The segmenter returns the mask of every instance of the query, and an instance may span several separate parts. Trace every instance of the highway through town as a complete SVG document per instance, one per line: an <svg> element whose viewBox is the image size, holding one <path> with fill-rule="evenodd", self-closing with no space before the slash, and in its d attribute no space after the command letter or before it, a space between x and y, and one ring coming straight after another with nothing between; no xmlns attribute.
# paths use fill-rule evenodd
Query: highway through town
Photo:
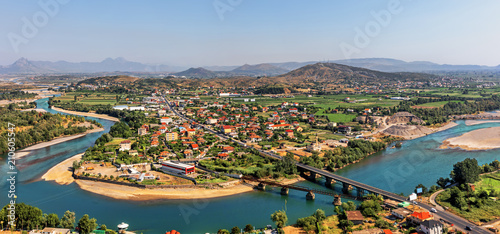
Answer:
<svg viewBox="0 0 500 234"><path fill-rule="evenodd" d="M352 186L364 189L373 193L379 194L385 197L399 202L408 201L405 197L371 186L346 178L321 169L310 166L300 163L296 163L297 167L299 167L333 179L336 181L340 181L352 185ZM455 228L457 228L467 233L491 234L491 232L476 225L458 216L446 211L438 211L434 214L441 220L449 224L453 224ZM198 122L198 126L216 135L222 139L228 139L244 147L251 147L258 151L265 156L279 160L282 160L282 157L273 153L249 146L242 142L234 139L216 131L205 125ZM193 120L187 118L174 109L166 97L164 97L165 101L172 112L182 119L188 122L196 122ZM417 204L421 207L429 211L434 207L427 204ZM472 228L472 231L466 231L467 226Z"/></svg>

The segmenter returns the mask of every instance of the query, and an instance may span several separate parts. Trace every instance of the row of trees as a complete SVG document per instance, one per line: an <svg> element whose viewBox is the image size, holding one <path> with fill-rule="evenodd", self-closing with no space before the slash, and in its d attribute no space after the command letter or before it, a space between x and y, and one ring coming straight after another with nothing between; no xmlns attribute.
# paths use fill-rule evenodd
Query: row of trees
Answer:
<svg viewBox="0 0 500 234"><path fill-rule="evenodd" d="M94 218L90 218L86 213L77 223L75 213L70 211L66 211L63 216L59 219L58 215L54 213L46 214L42 212L42 210L36 207L28 205L24 203L14 204L16 213L15 225L16 229L26 230L41 229L48 227L72 229L78 230L81 234L86 234L90 233L98 227L97 220ZM9 211L9 205L5 205L0 212L0 220L5 226L1 228L8 228L9 217L8 219ZM107 233L116 234L115 231L107 229L103 223L100 227L101 230L105 230Z"/></svg>
<svg viewBox="0 0 500 234"><path fill-rule="evenodd" d="M23 99L30 99L36 97L36 94L34 93L30 93L22 91L9 91L11 92L6 92L0 93L0 100L6 100Z"/></svg>

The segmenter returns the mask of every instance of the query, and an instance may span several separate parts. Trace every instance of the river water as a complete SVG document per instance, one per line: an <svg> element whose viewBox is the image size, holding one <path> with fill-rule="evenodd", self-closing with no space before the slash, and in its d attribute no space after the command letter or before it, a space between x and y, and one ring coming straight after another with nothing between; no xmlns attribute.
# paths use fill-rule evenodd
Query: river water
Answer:
<svg viewBox="0 0 500 234"><path fill-rule="evenodd" d="M310 215L317 209L324 209L327 215L333 214L332 197L316 194L316 201L306 201L304 192L291 190L289 196L281 196L278 188L264 192L257 191L221 198L198 200L166 200L143 202L116 200L81 190L75 183L68 185L59 185L53 182L42 181L38 178L49 169L60 162L76 154L84 152L104 132L100 132L38 150L30 155L18 160L19 175L17 185L18 203L23 202L40 208L46 213L57 213L60 218L67 209L76 212L77 220L84 214L97 218L99 224L105 223L109 228L115 228L118 223L125 222L130 224L130 230L140 233L162 233L174 229L184 233L215 233L218 229L236 226L243 228L247 223L260 228L272 223L269 216L276 210L286 209L290 224L298 218ZM500 126L500 123L490 123L471 126L466 126L463 121L459 121L457 126L448 130L410 141L405 141L401 149L388 149L371 156L361 162L347 167L337 172L340 175L393 192L409 194L417 184L422 183L427 186L433 185L438 178L448 176L453 164L468 157L474 157L482 164L499 158L500 150L466 152L461 150L438 150L439 143L450 137L457 136L469 131L485 127ZM2 206L8 203L6 155L3 155L0 164L0 186L1 190L0 202ZM37 100L38 106L52 113L58 113L48 108L47 99ZM327 190L321 185L310 182L299 182L299 185ZM114 122L87 117L102 122L106 133Z"/></svg>

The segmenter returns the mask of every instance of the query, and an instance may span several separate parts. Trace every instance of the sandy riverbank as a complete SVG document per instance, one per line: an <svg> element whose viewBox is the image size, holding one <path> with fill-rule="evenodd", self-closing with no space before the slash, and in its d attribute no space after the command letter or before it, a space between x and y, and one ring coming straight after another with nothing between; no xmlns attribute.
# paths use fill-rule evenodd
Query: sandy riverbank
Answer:
<svg viewBox="0 0 500 234"><path fill-rule="evenodd" d="M478 129L464 134L458 137L451 138L444 141L440 147L441 149L452 148L460 148L464 150L484 150L491 149L500 148L500 127L489 127L491 128Z"/></svg>
<svg viewBox="0 0 500 234"><path fill-rule="evenodd" d="M500 123L500 120L466 120L465 123L465 125L470 126L479 124L490 123Z"/></svg>
<svg viewBox="0 0 500 234"><path fill-rule="evenodd" d="M66 110L56 107L52 107L51 109L64 113L76 115L85 116L90 117L99 118L116 122L120 121L119 120L118 118L114 117L104 114L100 114L84 112L80 112L74 111Z"/></svg>
<svg viewBox="0 0 500 234"><path fill-rule="evenodd" d="M74 178L72 176L71 168L73 164L74 161L80 161L84 153L81 153L69 158L53 167L44 174L41 178L47 181L54 181L59 184L64 185L70 184L74 182Z"/></svg>
<svg viewBox="0 0 500 234"><path fill-rule="evenodd" d="M419 126L402 124L402 125L395 124L387 126L374 132L374 134L369 134L372 135L382 133L404 138L406 140L410 140L426 136L431 134L449 129L458 125L457 123L453 122L449 122L444 125L440 127L436 128L428 128L424 126Z"/></svg>
<svg viewBox="0 0 500 234"><path fill-rule="evenodd" d="M189 199L204 199L224 197L249 192L254 191L254 186L258 183L242 184L237 185L227 188L214 189L194 188L170 189L144 189L121 185L84 180L76 180L75 182L79 185L81 189L91 192L116 199L125 200L145 201L149 200L172 199L186 200ZM286 179L280 182L284 184L290 184L305 180L300 177L295 179Z"/></svg>
<svg viewBox="0 0 500 234"><path fill-rule="evenodd" d="M67 141L82 137L90 133L104 131L104 128L95 128L82 133L70 136L60 137L59 137L47 142L44 142L33 145L21 150L16 151L16 158L18 159L27 155L31 153L32 151L50 146L61 143Z"/></svg>

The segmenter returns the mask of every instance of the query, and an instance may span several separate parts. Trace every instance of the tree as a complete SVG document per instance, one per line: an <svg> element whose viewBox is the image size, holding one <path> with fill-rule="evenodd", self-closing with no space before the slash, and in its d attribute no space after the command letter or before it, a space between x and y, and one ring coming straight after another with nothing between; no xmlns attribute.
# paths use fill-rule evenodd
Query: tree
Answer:
<svg viewBox="0 0 500 234"><path fill-rule="evenodd" d="M46 217L46 222L48 227L58 227L60 223L60 221L57 214L52 213L50 214Z"/></svg>
<svg viewBox="0 0 500 234"><path fill-rule="evenodd" d="M315 213L312 215L316 218L317 222L321 222L326 219L326 217L325 212L321 209L317 209Z"/></svg>
<svg viewBox="0 0 500 234"><path fill-rule="evenodd" d="M218 234L230 234L230 232L228 230L224 229L219 229L217 233Z"/></svg>
<svg viewBox="0 0 500 234"><path fill-rule="evenodd" d="M61 220L60 224L62 228L72 229L74 228L75 218L75 214L74 212L66 211L61 219Z"/></svg>
<svg viewBox="0 0 500 234"><path fill-rule="evenodd" d="M78 223L78 227L80 231L80 233L84 234L88 234L95 230L97 226L95 218L89 219L89 217L86 213L79 221Z"/></svg>
<svg viewBox="0 0 500 234"><path fill-rule="evenodd" d="M479 174L481 173L481 169L476 159L466 158L464 161L456 163L453 167L453 171L451 172L450 176L453 180L454 181L460 184L469 183L473 183L479 181Z"/></svg>
<svg viewBox="0 0 500 234"><path fill-rule="evenodd" d="M238 227L236 226L231 229L231 234L237 234L241 233L241 229Z"/></svg>
<svg viewBox="0 0 500 234"><path fill-rule="evenodd" d="M444 189L450 182L451 184L451 180L448 178L446 178L440 177L437 181L436 183L442 188Z"/></svg>
<svg viewBox="0 0 500 234"><path fill-rule="evenodd" d="M286 224L288 220L287 216L285 211L281 210L274 212L271 216L271 220L276 224L278 228L283 228Z"/></svg>
<svg viewBox="0 0 500 234"><path fill-rule="evenodd" d="M244 229L245 232L251 232L255 229L254 228L251 224L247 224Z"/></svg>
<svg viewBox="0 0 500 234"><path fill-rule="evenodd" d="M107 226L104 224L103 223L100 227L100 230L107 230Z"/></svg>
<svg viewBox="0 0 500 234"><path fill-rule="evenodd" d="M354 202L353 201L349 201L346 203L342 203L342 205L341 205L343 210L346 211L352 211L356 210L356 206Z"/></svg>

